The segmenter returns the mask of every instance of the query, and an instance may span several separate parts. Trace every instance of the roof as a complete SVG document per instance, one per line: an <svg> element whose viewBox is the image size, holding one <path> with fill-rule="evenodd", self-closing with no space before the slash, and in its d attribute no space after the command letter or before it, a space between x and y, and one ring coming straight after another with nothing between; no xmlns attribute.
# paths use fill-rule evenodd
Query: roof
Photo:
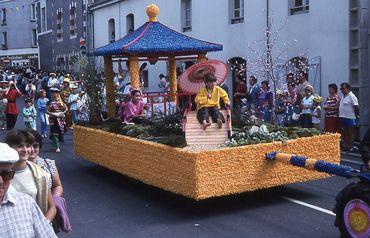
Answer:
<svg viewBox="0 0 370 238"><path fill-rule="evenodd" d="M220 44L212 43L193 38L171 29L159 22L153 21L149 21L132 33L114 42L96 49L93 54L98 56L111 55L117 55L128 56L132 55L137 56L157 56L180 55L191 55L213 51L221 51L224 47Z"/></svg>

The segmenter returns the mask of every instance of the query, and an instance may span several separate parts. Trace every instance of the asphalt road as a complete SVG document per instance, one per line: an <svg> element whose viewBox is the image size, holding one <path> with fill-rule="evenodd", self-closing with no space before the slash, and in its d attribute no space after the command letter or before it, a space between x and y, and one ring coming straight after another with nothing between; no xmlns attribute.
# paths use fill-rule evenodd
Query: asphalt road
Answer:
<svg viewBox="0 0 370 238"><path fill-rule="evenodd" d="M73 145L72 130L66 134L61 153L55 153L49 140L45 140L45 145L41 152L41 157L55 159L60 172L64 188L64 195L67 200L69 216L74 230L70 234L60 233L59 237L103 238L126 237L202 237L207 237L280 238L288 238L339 237L339 233L334 225L334 217L331 213L336 195L349 181L345 179L336 177L311 182L294 184L275 188L232 196L210 199L205 201L197 202L147 185L101 167L79 158L74 154ZM349 155L343 155L345 161L359 160L359 158ZM20 116L18 123L18 128L23 123ZM1 132L2 138L5 132Z"/></svg>

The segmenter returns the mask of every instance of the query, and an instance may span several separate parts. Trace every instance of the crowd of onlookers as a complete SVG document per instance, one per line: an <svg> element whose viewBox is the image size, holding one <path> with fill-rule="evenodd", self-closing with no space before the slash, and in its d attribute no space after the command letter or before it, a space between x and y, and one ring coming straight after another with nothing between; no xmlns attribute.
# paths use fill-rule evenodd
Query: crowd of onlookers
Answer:
<svg viewBox="0 0 370 238"><path fill-rule="evenodd" d="M63 135L69 127L71 129L73 124L79 121L88 121L88 98L79 79L70 74L38 72L33 72L30 68L16 73L7 71L0 70L0 130L10 130L14 128L19 114L23 114L24 127L39 131L43 138L49 137L53 142L56 152L60 152L60 143L64 140ZM24 98L24 107L19 110L16 99L23 96ZM40 128L37 128L36 120L40 120Z"/></svg>
<svg viewBox="0 0 370 238"><path fill-rule="evenodd" d="M235 74L235 84L233 98L233 108L234 116L240 120L245 120L244 114L257 119L266 123L272 123L282 126L300 126L304 128L315 128L334 133L342 133L343 145L343 150L352 150L354 135L354 128L359 117L359 104L348 83L344 83L340 85L328 84L328 96L325 100L315 92L314 88L308 80L308 74L302 70L298 75L291 73L287 74L284 89L271 90L269 81L265 80L259 83L256 77L250 75L248 85L245 76L239 74ZM79 79L71 74L38 72L28 69L17 73L0 71L0 129L12 129L16 122L18 113L23 113L25 127L39 130L43 138L49 136L52 140L56 151L60 151L60 143L66 130L79 121L87 121L89 117L88 98L84 90L84 86ZM134 90L131 86L129 70L114 75L114 82L117 98L116 103L118 116L127 124L142 119L147 105L142 100L143 88ZM103 119L107 119L106 90L104 83L104 76L99 76L101 80L100 90L102 106L101 110ZM158 87L161 93L166 94L170 87L168 77L160 73ZM21 95L25 95L25 107L19 112L16 101ZM40 121L41 128L36 128L36 121L37 117ZM228 87L224 84L220 86L228 93ZM155 103L155 99L152 98L151 103Z"/></svg>
<svg viewBox="0 0 370 238"><path fill-rule="evenodd" d="M0 143L0 237L55 237L59 231L70 232L71 228L66 209L66 203L63 197L63 187L55 161L50 159L43 158L39 155L43 145L43 139L49 136L52 140L57 152L61 151L59 141L63 139L63 135L65 131L68 108L72 111L71 104L76 103L70 95L77 95L78 82L67 90L71 93L65 98L66 102L62 101L61 96L68 83L68 87L72 78L68 75L64 76L62 85L54 83L57 75L52 73L45 78L46 74L38 74L29 69L15 73L8 73L0 70L0 129L8 130L5 136L5 143ZM23 114L23 129L14 129L19 113ZM23 108L19 109L16 100L24 95L25 103ZM36 128L36 118L40 119L41 128ZM62 81L61 74L58 80ZM51 129L48 134L48 125Z"/></svg>
<svg viewBox="0 0 370 238"><path fill-rule="evenodd" d="M316 94L314 88L309 82L307 73L302 72L298 75L288 74L286 78L286 90L277 89L275 93L270 88L269 81L262 81L260 85L254 76L249 77L249 86L247 86L244 78L238 74L236 77L236 89L234 95L234 110L237 117L246 112L264 122L270 123L274 123L280 126L300 126L303 128L315 128L334 133L342 133L343 145L343 150L353 150L354 128L359 118L359 106L358 99L351 90L351 86L347 83L341 83L339 87L335 84L328 84L328 96L325 101L320 95ZM243 111L243 107L248 109ZM341 94L339 94L338 89L340 90Z"/></svg>

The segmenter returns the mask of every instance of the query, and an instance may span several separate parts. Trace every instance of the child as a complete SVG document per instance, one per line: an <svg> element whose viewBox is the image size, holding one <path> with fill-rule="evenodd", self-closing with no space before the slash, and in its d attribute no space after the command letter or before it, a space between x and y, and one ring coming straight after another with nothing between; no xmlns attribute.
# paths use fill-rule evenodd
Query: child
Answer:
<svg viewBox="0 0 370 238"><path fill-rule="evenodd" d="M223 100L226 107L230 106L230 101L227 94L225 90L223 90L220 86L214 85L217 80L216 76L211 73L204 76L205 86L200 89L197 94L195 100L197 107L197 118L199 122L202 126L204 131L212 124L209 122L209 116L211 116L213 122L217 123L219 128L222 129L223 118L219 115L221 115L219 111L220 105L220 99Z"/></svg>
<svg viewBox="0 0 370 238"><path fill-rule="evenodd" d="M319 130L320 130L321 113L321 109L322 110L320 105L323 98L317 95L316 95L313 100L313 107L314 109L312 115L312 121L313 127Z"/></svg>
<svg viewBox="0 0 370 238"><path fill-rule="evenodd" d="M25 126L26 128L30 128L34 130L36 130L36 118L37 114L36 110L33 105L32 100L31 98L27 98L25 101L25 108L23 109L23 113Z"/></svg>
<svg viewBox="0 0 370 238"><path fill-rule="evenodd" d="M46 105L48 104L49 100L46 96L47 95L45 89L44 91L43 89L39 91L40 96L37 101L37 104L36 104L39 115L41 127L41 131L40 133L42 137L47 138L47 133L48 129L47 127L49 123L48 117L46 114Z"/></svg>

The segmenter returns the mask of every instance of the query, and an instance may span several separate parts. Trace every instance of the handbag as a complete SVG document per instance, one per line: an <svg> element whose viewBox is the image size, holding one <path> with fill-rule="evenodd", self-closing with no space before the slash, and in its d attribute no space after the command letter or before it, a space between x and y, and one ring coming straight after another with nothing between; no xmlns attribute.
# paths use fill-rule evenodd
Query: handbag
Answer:
<svg viewBox="0 0 370 238"><path fill-rule="evenodd" d="M57 212L55 217L53 221L52 220L53 228L55 233L59 233L61 231L68 233L72 231L72 228L69 219L67 211L67 207L66 200L64 197L53 195L53 200L55 204ZM43 158L44 161L50 174L52 175L51 169L49 164L45 158Z"/></svg>

